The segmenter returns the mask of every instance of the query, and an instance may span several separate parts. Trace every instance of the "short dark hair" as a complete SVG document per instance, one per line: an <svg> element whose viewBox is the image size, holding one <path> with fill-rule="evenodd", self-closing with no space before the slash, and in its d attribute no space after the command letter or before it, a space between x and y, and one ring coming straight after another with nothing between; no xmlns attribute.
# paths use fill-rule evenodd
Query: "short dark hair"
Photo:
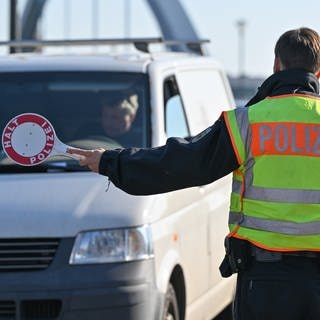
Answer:
<svg viewBox="0 0 320 320"><path fill-rule="evenodd" d="M304 69L308 71L313 73L317 72L320 68L320 37L318 33L310 28L303 27L296 29L290 30L281 35L276 44L275 49L275 56L280 58L282 64L285 69L290 69L295 68Z"/></svg>

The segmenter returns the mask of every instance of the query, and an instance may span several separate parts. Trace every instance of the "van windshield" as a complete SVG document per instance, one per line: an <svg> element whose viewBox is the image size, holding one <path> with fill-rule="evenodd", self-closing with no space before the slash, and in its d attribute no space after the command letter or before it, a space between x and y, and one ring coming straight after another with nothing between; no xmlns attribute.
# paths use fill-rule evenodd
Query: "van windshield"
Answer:
<svg viewBox="0 0 320 320"><path fill-rule="evenodd" d="M148 126L149 92L147 74L123 72L54 72L13 72L0 74L0 130L1 134L8 121L22 113L37 113L48 119L54 127L57 137L65 144L86 149L95 148L102 148L109 149L121 147L145 147L149 145ZM0 145L0 172L28 172L41 171L40 166L19 168L8 158ZM55 158L51 157L41 167L47 166L51 163L59 161L59 167L80 169L74 160L64 157Z"/></svg>

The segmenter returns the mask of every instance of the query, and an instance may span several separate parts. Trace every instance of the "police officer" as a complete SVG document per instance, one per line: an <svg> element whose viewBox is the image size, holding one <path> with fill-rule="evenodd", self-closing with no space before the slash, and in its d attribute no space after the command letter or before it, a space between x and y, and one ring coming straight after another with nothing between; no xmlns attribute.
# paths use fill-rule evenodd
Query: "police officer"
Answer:
<svg viewBox="0 0 320 320"><path fill-rule="evenodd" d="M278 40L275 47L274 72L262 85L246 107L224 112L218 120L200 136L188 141L177 138L168 139L166 145L154 149L92 150L88 151L70 148L70 152L81 155L80 164L89 166L91 170L108 176L114 184L128 193L142 195L158 193L210 183L232 172L234 177L231 198L229 222L230 232L226 239L226 256L220 268L223 277L238 272L234 320L320 320L320 314L320 113L320 102L318 78L320 74L320 38L316 31L306 28L286 31Z"/></svg>

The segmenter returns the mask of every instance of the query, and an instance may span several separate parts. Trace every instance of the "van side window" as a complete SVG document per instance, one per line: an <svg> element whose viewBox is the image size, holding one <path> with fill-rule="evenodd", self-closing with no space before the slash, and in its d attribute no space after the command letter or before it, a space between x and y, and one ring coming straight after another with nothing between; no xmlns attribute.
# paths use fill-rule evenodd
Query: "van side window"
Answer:
<svg viewBox="0 0 320 320"><path fill-rule="evenodd" d="M182 100L174 77L170 77L165 81L164 86L164 94L165 116L165 130L168 137L187 137L190 135Z"/></svg>
<svg viewBox="0 0 320 320"><path fill-rule="evenodd" d="M227 83L221 71L217 69L209 67L205 69L183 70L177 73L176 79L184 102L184 107L189 120L189 126L191 135L196 135L207 127L213 124L220 115L222 111L232 105L232 97L228 95Z"/></svg>

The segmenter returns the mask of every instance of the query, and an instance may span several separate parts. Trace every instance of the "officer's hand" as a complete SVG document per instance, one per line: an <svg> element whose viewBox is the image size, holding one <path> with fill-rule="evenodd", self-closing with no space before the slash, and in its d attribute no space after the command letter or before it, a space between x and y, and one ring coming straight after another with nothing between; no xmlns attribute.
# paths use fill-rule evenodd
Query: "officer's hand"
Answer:
<svg viewBox="0 0 320 320"><path fill-rule="evenodd" d="M99 171L99 165L102 154L106 151L105 149L101 148L93 150L86 150L78 148L69 147L67 151L68 153L73 154L79 156L79 162L81 166L87 166L94 172L98 173Z"/></svg>

